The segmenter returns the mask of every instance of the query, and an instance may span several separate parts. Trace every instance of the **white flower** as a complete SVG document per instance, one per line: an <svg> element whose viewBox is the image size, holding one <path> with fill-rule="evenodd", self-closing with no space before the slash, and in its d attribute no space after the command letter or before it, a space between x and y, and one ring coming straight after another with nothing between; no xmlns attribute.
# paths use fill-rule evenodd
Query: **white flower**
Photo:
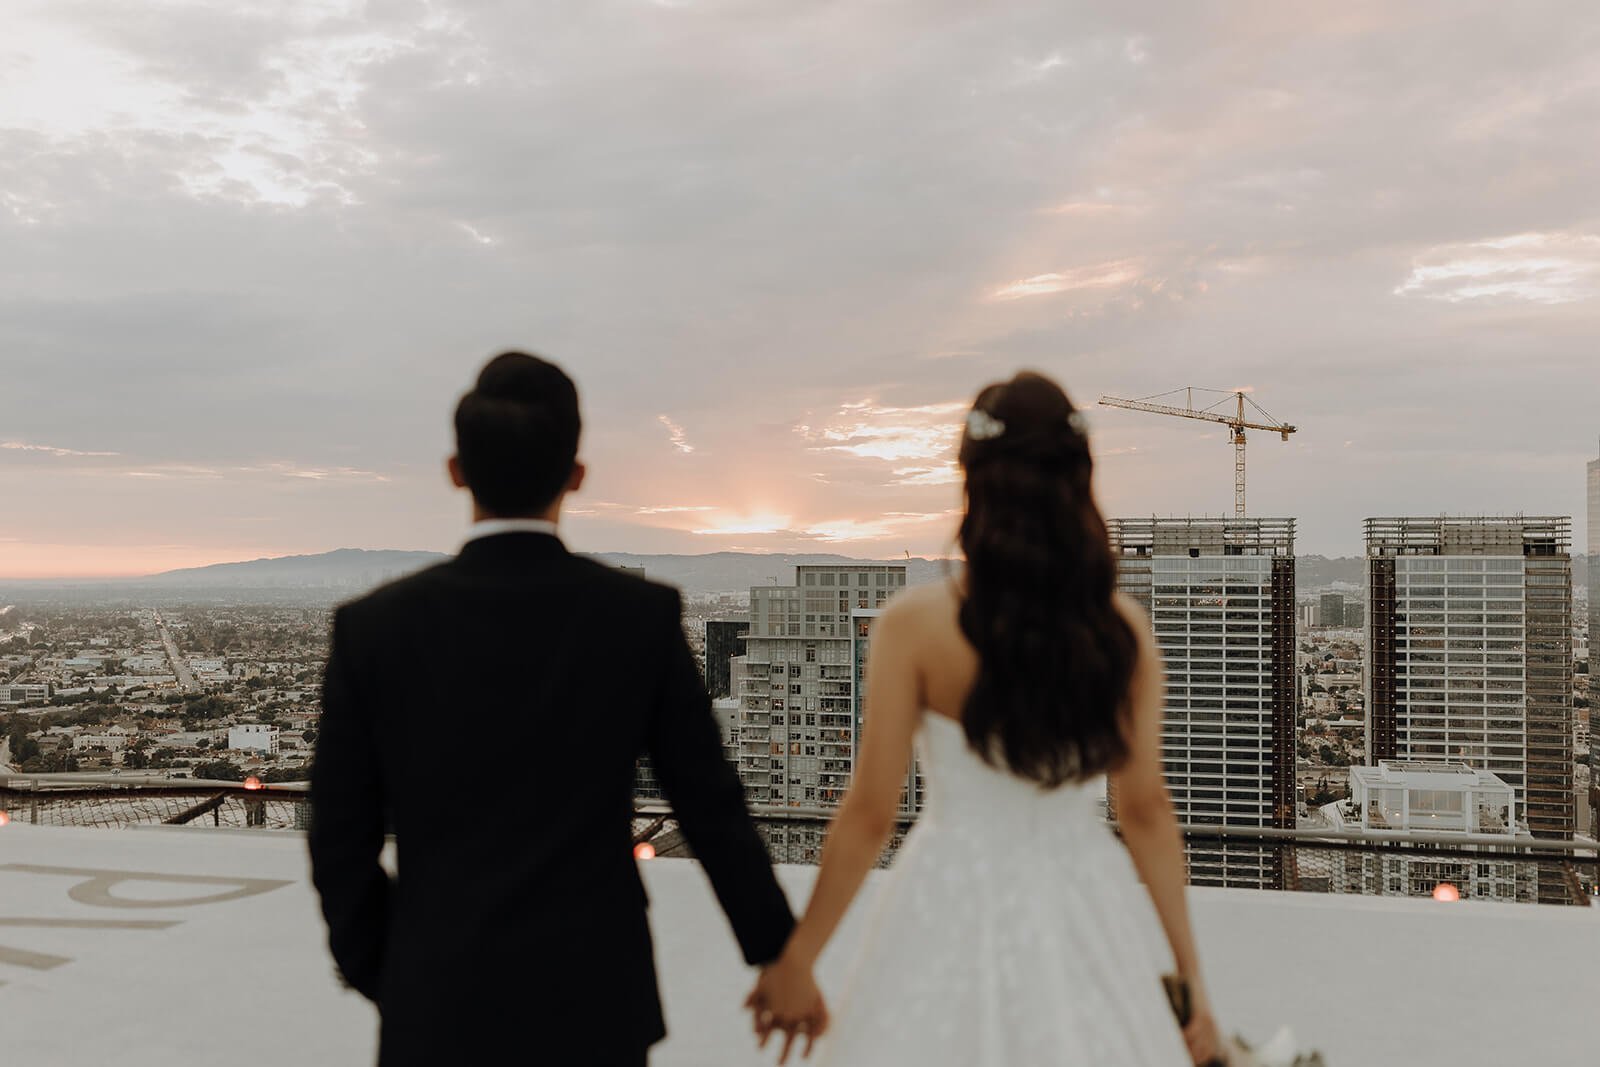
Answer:
<svg viewBox="0 0 1600 1067"><path fill-rule="evenodd" d="M998 437L1005 432L1005 423L982 409L974 408L966 418L966 434L973 441L987 441Z"/></svg>

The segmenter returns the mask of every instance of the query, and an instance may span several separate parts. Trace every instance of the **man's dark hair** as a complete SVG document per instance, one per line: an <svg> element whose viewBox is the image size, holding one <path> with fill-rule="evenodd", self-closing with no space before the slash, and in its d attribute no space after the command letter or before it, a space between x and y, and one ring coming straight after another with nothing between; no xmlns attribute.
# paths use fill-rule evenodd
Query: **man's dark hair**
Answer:
<svg viewBox="0 0 1600 1067"><path fill-rule="evenodd" d="M523 516L541 513L555 500L574 469L581 426L575 383L557 366L545 360L520 352L506 352L491 359L481 372L473 389L461 398L454 416L458 458L464 479L480 507L497 516Z"/></svg>

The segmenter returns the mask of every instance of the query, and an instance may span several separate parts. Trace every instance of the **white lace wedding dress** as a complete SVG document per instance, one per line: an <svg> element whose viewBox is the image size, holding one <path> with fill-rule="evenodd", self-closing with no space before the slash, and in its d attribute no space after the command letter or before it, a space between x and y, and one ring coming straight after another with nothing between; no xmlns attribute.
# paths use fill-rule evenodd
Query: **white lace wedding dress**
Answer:
<svg viewBox="0 0 1600 1067"><path fill-rule="evenodd" d="M817 1051L826 1067L1183 1067L1190 1062L1159 979L1172 963L1147 893L1138 881L1130 858L1098 811L1099 781L1049 791L984 763L968 746L960 723L926 712L918 729L918 745L928 789L925 806L873 902L859 956L846 986L831 1001L833 1024Z"/></svg>

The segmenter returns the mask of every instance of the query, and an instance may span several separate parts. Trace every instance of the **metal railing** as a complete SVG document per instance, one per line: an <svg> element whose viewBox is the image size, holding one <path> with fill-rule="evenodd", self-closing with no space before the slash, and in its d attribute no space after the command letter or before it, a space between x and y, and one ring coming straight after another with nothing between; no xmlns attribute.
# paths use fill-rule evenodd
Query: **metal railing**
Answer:
<svg viewBox="0 0 1600 1067"><path fill-rule="evenodd" d="M1180 824L1188 859L1190 884L1352 895L1427 897L1588 906L1600 890L1600 851L1595 842L1423 832L1340 832L1323 829L1282 829ZM817 864L834 808L751 805L751 813L775 862ZM687 854L687 847L670 821L670 808L658 801L636 804L639 818L664 819L655 844L657 855ZM887 864L916 817L903 811L879 866Z"/></svg>
<svg viewBox="0 0 1600 1067"><path fill-rule="evenodd" d="M1600 853L1595 842L1438 833L1364 832L1183 825L1192 884L1372 896L1426 896L1586 906L1600 891ZM0 809L10 821L56 826L113 827L160 824L249 829L305 830L311 821L307 783L258 784L167 779L155 776L108 779L77 775L34 775L0 780ZM817 863L834 808L753 805L751 814L776 863ZM650 842L657 856L688 855L668 804L642 799L635 804L635 843ZM882 862L886 865L916 819L903 812Z"/></svg>
<svg viewBox="0 0 1600 1067"><path fill-rule="evenodd" d="M305 782L262 784L220 781L169 779L156 776L130 776L108 779L77 775L29 775L0 779L0 811L11 821L41 825L113 828L141 825L182 825L253 829L305 830L309 825L309 793Z"/></svg>

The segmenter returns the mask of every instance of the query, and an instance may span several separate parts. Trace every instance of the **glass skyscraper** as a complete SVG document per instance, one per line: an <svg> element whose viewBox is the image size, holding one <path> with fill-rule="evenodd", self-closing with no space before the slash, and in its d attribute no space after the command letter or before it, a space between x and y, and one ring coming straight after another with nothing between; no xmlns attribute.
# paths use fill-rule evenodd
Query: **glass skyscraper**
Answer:
<svg viewBox="0 0 1600 1067"><path fill-rule="evenodd" d="M1589 670L1592 685L1597 663L1596 647L1600 645L1600 457L1587 463L1587 586ZM1595 692L1591 686L1590 697L1590 834L1600 833L1600 746L1595 737L1595 728L1600 722L1594 707Z"/></svg>
<svg viewBox="0 0 1600 1067"><path fill-rule="evenodd" d="M1194 826L1293 828L1296 823L1294 768L1295 690L1294 664L1295 606L1294 519L1195 519L1111 519L1110 536L1118 558L1118 586L1146 606L1165 663L1166 689L1162 736L1163 768L1178 820ZM1285 874L1283 849L1257 844L1190 844L1190 880L1196 884L1281 888Z"/></svg>
<svg viewBox="0 0 1600 1067"><path fill-rule="evenodd" d="M1460 761L1497 775L1515 790L1519 806L1534 836L1571 840L1574 828L1570 521L1569 517L1373 518L1366 522L1368 608L1365 628L1369 660L1364 685L1369 718L1367 763L1388 759Z"/></svg>

